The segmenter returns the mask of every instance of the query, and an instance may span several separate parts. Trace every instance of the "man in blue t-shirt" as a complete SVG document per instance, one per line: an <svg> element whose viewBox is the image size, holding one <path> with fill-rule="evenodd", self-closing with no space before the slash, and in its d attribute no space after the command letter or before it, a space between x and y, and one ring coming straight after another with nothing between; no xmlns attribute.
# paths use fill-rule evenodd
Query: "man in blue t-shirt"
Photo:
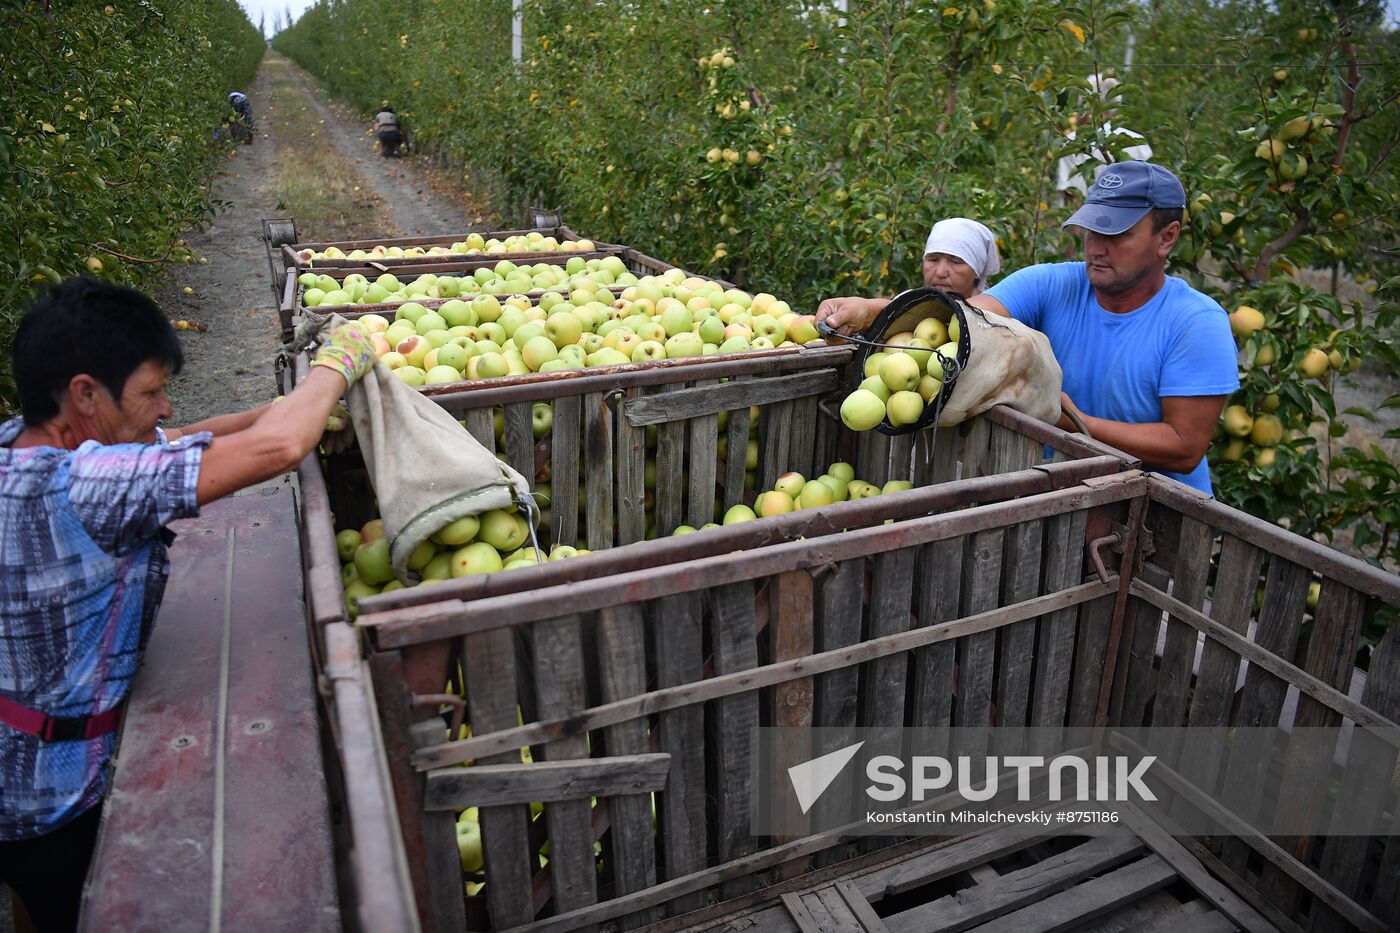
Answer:
<svg viewBox="0 0 1400 933"><path fill-rule="evenodd" d="M1237 353L1224 308L1182 280L1165 274L1166 260L1179 239L1186 194L1172 172L1150 162L1130 161L1111 166L1090 189L1084 205L1063 224L1081 228L1085 262L1036 265L1016 272L970 303L1012 317L1046 334L1063 372L1062 407L1080 414L1092 436L1139 458L1151 469L1210 494L1212 490L1205 453L1228 395L1238 388ZM1060 426L1072 427L1067 415Z"/></svg>
<svg viewBox="0 0 1400 933"><path fill-rule="evenodd" d="M1180 181L1166 168L1140 160L1112 164L1089 190L1085 203L1063 225L1081 228L1085 262L1044 264L1020 270L968 301L977 307L1019 320L1045 334L1063 371L1062 408L1079 414L1093 437L1141 459L1149 468L1210 494L1212 490L1205 454L1227 397L1238 387L1237 353L1225 310L1212 299L1164 272L1167 258L1180 236L1185 197ZM817 317L844 331L869 328L883 303L862 299L834 299L823 303ZM1061 416L1060 427L1075 430L1069 416Z"/></svg>

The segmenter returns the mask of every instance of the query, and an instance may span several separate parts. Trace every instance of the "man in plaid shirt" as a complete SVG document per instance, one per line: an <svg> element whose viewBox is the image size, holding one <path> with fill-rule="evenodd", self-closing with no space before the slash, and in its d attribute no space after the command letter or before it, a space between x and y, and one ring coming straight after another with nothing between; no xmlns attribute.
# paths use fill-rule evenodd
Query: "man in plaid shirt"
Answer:
<svg viewBox="0 0 1400 933"><path fill-rule="evenodd" d="M0 878L18 893L39 930L72 930L77 922L82 888L95 841L120 714L169 575L167 522L197 515L201 505L290 470L315 447L342 392L375 363L367 337L353 326L340 328L321 346L308 379L280 404L215 418L187 429L163 431L158 423L172 413L165 386L184 361L176 333L155 304L138 292L87 278L69 279L40 298L19 325L11 356L23 415L0 426Z"/></svg>

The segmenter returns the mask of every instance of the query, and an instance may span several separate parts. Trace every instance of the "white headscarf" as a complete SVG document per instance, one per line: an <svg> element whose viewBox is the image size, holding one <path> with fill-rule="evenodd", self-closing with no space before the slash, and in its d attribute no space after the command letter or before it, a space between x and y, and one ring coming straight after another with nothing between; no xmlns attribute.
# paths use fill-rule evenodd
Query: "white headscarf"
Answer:
<svg viewBox="0 0 1400 933"><path fill-rule="evenodd" d="M944 253L959 258L973 269L979 284L985 285L988 277L996 275L1001 268L995 237L990 229L980 223L966 218L952 218L935 223L929 235L923 254Z"/></svg>

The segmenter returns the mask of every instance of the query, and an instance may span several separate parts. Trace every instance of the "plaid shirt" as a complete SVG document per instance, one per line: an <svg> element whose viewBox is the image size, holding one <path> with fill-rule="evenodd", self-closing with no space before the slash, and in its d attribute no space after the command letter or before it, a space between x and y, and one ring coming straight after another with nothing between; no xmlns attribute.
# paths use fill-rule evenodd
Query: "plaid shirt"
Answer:
<svg viewBox="0 0 1400 933"><path fill-rule="evenodd" d="M0 424L0 695L54 717L76 717L108 711L126 698L165 586L170 566L162 533L168 521L198 515L196 485L203 451L213 438L205 432L166 443L103 446L92 440L72 451L44 446L11 450L9 446L24 428L21 419ZM115 747L115 732L89 740L45 741L0 723L0 840L15 840L50 833L99 802L107 790L106 763Z"/></svg>

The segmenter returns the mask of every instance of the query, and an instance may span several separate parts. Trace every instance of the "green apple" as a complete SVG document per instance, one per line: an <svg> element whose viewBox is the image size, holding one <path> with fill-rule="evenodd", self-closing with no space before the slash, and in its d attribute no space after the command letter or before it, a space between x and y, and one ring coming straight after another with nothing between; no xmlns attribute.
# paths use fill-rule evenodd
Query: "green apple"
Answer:
<svg viewBox="0 0 1400 933"><path fill-rule="evenodd" d="M528 537L529 529L522 515L504 510L491 510L480 515L481 523L477 538L503 552L512 551L520 547Z"/></svg>
<svg viewBox="0 0 1400 933"><path fill-rule="evenodd" d="M553 341L548 337L542 334L531 338L526 342L521 352L522 358L526 366L532 371L537 372L543 364L557 358L558 354L558 349Z"/></svg>
<svg viewBox="0 0 1400 933"><path fill-rule="evenodd" d="M571 312L562 312L550 315L545 323L544 334L559 348L577 343L583 333L583 323L577 315Z"/></svg>
<svg viewBox="0 0 1400 933"><path fill-rule="evenodd" d="M586 366L591 367L596 367L626 364L631 362L630 358L617 350L609 347L603 347L586 357Z"/></svg>
<svg viewBox="0 0 1400 933"><path fill-rule="evenodd" d="M800 493L806 482L806 478L794 471L783 473L774 484L775 490L786 494L795 500Z"/></svg>
<svg viewBox="0 0 1400 933"><path fill-rule="evenodd" d="M845 501L848 497L848 483L840 478L829 475L819 476L816 481L820 482L827 486L832 492L836 501Z"/></svg>
<svg viewBox="0 0 1400 933"><path fill-rule="evenodd" d="M395 321L405 321L415 325L420 318L428 313L428 309L423 305L416 302L406 302L398 307L395 314Z"/></svg>
<svg viewBox="0 0 1400 933"><path fill-rule="evenodd" d="M372 585L381 585L394 577L390 560L390 550L387 538L381 537L360 544L353 553L353 560L361 580Z"/></svg>
<svg viewBox="0 0 1400 933"><path fill-rule="evenodd" d="M464 370L472 354L467 348L455 343L448 343L437 350L437 362L439 366L448 366L456 369L459 373Z"/></svg>
<svg viewBox="0 0 1400 933"><path fill-rule="evenodd" d="M416 546L410 554L406 562L408 569L419 573L438 552L432 540L425 539ZM397 583L396 579L390 582Z"/></svg>
<svg viewBox="0 0 1400 933"><path fill-rule="evenodd" d="M803 509L817 508L833 504L837 500L834 491L826 484L818 480L811 480L804 484L798 499L798 506Z"/></svg>
<svg viewBox="0 0 1400 933"><path fill-rule="evenodd" d="M462 381L462 372L453 367L446 365L436 365L426 371L424 379L424 385L434 385L447 384Z"/></svg>
<svg viewBox="0 0 1400 933"><path fill-rule="evenodd" d="M351 561L356 549L361 543L362 539L359 531L354 529L345 529L336 534L337 551L341 562Z"/></svg>
<svg viewBox="0 0 1400 933"><path fill-rule="evenodd" d="M723 516L722 525L728 525L737 524L743 522L755 520L757 517L754 510L745 504L740 503L729 508Z"/></svg>
<svg viewBox="0 0 1400 933"><path fill-rule="evenodd" d="M488 353L474 358L477 365L477 375L481 378L494 378L507 375L510 370L509 361L500 353Z"/></svg>
<svg viewBox="0 0 1400 933"><path fill-rule="evenodd" d="M924 400L917 392L905 390L893 393L885 406L891 426L898 427L916 423L922 415L924 408Z"/></svg>
<svg viewBox="0 0 1400 933"><path fill-rule="evenodd" d="M855 480L855 473L854 468L850 463L838 461L832 464L827 471L829 475L837 478L848 484Z"/></svg>
<svg viewBox="0 0 1400 933"><path fill-rule="evenodd" d="M854 480L848 487L848 495L849 499L854 500L862 499L880 495L880 488L872 484L859 480Z"/></svg>
<svg viewBox="0 0 1400 933"><path fill-rule="evenodd" d="M633 350L631 356L632 362L649 362L667 359L666 348L660 343L654 340L640 341Z"/></svg>
<svg viewBox="0 0 1400 933"><path fill-rule="evenodd" d="M904 480L890 480L881 488L881 494L890 494L909 490L913 489L913 482Z"/></svg>
<svg viewBox="0 0 1400 933"><path fill-rule="evenodd" d="M841 406L840 413L843 423L853 431L870 431L883 420L885 415L885 403L874 393L864 389L858 389L846 397Z"/></svg>
<svg viewBox="0 0 1400 933"><path fill-rule="evenodd" d="M726 338L718 347L720 353L741 353L750 349L750 344L749 339L741 335L737 335Z"/></svg>
<svg viewBox="0 0 1400 933"><path fill-rule="evenodd" d="M671 536L677 536L694 533L698 530L690 525L682 524L674 529Z"/></svg>
<svg viewBox="0 0 1400 933"><path fill-rule="evenodd" d="M456 578L493 573L502 569L503 565L497 549L483 541L476 541L465 546L452 553L450 561L451 577Z"/></svg>
<svg viewBox="0 0 1400 933"><path fill-rule="evenodd" d="M472 541L476 536L480 526L480 522L477 516L465 516L443 527L432 536L433 540L442 545L453 547L459 547Z"/></svg>
<svg viewBox="0 0 1400 933"><path fill-rule="evenodd" d="M879 375L892 392L912 391L917 388L920 376L922 375L921 368L912 357L901 352L888 354L880 366Z"/></svg>
<svg viewBox="0 0 1400 933"><path fill-rule="evenodd" d="M722 320L717 316L709 316L700 322L698 334L704 343L721 344L725 338L725 326Z"/></svg>
<svg viewBox="0 0 1400 933"><path fill-rule="evenodd" d="M684 331L668 338L665 344L666 353L668 358L679 358L700 356L703 352L703 343L697 334Z"/></svg>
<svg viewBox="0 0 1400 933"><path fill-rule="evenodd" d="M418 367L410 365L403 365L393 370L394 375L407 385L411 387L418 387L424 385L426 380L426 375L425 371Z"/></svg>
<svg viewBox="0 0 1400 933"><path fill-rule="evenodd" d="M551 430L554 418L552 406L549 402L537 402L532 407L532 434L537 441Z"/></svg>
<svg viewBox="0 0 1400 933"><path fill-rule="evenodd" d="M861 382L858 388L866 390L876 395L881 399L882 403L887 403L892 392L880 376L876 375L868 377Z"/></svg>
<svg viewBox="0 0 1400 933"><path fill-rule="evenodd" d="M760 494L755 501L754 509L759 516L769 517L790 512L795 509L795 504L793 499L788 493L776 490L772 490Z"/></svg>
<svg viewBox="0 0 1400 933"><path fill-rule="evenodd" d="M381 589L377 586L371 585L362 580L356 579L345 585L346 606L351 619L357 618L359 612L358 601L364 597L378 594Z"/></svg>

